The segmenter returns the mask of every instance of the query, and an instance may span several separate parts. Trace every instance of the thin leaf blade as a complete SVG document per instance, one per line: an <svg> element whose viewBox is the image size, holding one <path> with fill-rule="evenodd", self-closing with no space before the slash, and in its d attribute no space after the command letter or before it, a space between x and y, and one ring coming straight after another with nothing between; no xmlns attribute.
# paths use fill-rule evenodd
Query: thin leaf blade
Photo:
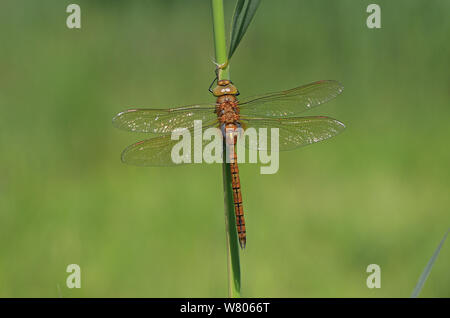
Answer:
<svg viewBox="0 0 450 318"><path fill-rule="evenodd" d="M450 231L450 229L449 229L444 236L439 245L435 251L421 275L412 293L411 298L417 298L423 287L427 279L436 260L445 241Z"/></svg>
<svg viewBox="0 0 450 318"><path fill-rule="evenodd" d="M232 23L231 38L228 56L228 59L230 59L238 46L244 35L255 14L258 7L260 3L260 0L238 0L236 6L233 17Z"/></svg>

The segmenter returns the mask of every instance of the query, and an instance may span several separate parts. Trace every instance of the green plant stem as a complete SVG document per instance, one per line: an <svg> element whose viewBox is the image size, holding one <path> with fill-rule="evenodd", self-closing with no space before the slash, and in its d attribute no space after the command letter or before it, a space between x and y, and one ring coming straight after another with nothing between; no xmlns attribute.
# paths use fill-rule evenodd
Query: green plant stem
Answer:
<svg viewBox="0 0 450 318"><path fill-rule="evenodd" d="M228 281L228 285L229 289L228 296L235 298L241 296L241 279L239 253L239 247L236 230L233 195L232 188L230 164L226 162L226 146L224 142L223 153L223 161L222 168L223 176L224 198L226 233L227 257ZM215 52L216 63L219 65L225 65L227 62L227 55L224 16L223 0L212 0L212 6L214 34ZM218 71L218 80L223 79L229 79L229 65Z"/></svg>
<svg viewBox="0 0 450 318"><path fill-rule="evenodd" d="M224 16L223 0L212 0L213 25L216 63L220 65L227 63L227 53ZM220 69L218 75L218 79L229 79L229 67L227 67Z"/></svg>

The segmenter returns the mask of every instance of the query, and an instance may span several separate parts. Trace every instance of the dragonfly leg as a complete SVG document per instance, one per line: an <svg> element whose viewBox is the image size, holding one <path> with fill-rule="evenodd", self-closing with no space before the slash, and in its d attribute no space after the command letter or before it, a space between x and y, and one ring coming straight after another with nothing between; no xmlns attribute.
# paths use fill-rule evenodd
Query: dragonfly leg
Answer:
<svg viewBox="0 0 450 318"><path fill-rule="evenodd" d="M214 63L216 64L216 80L219 76L217 75L219 75L219 71L225 69L228 65L229 64L228 59L225 63L221 64ZM234 96L239 96L240 94L238 90L237 91L234 95L233 93Z"/></svg>
<svg viewBox="0 0 450 318"><path fill-rule="evenodd" d="M212 88L212 87L214 84L218 79L219 75L219 71L227 67L228 65L228 61L222 64L219 64L213 61L213 62L216 66L215 72L216 76L215 77L208 88L209 92L213 93Z"/></svg>
<svg viewBox="0 0 450 318"><path fill-rule="evenodd" d="M208 89L209 92L213 94L213 92L212 87L217 80L218 76L216 71L216 75L215 77L211 83Z"/></svg>

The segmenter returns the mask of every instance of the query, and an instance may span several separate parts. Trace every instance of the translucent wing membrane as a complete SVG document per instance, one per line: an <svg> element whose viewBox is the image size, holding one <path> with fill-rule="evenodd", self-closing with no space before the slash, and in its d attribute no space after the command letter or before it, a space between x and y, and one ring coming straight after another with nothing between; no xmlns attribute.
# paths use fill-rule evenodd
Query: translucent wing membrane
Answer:
<svg viewBox="0 0 450 318"><path fill-rule="evenodd" d="M253 128L257 130L260 139L261 135L259 128L267 128L267 142L265 145L254 138L246 137L246 147L250 149L265 150L272 150L271 137L271 128L278 128L279 138L277 141L279 144L279 150L289 150L324 140L332 137L346 129L344 124L332 118L321 116L312 116L310 117L284 118L280 119L259 118L244 120L241 121L247 133L248 128Z"/></svg>
<svg viewBox="0 0 450 318"><path fill-rule="evenodd" d="M201 140L197 143L194 139L194 129L189 129L189 145L184 149L179 149L179 143L180 143L182 139L181 135L178 140L172 140L169 134L148 139L129 146L122 152L122 161L128 164L140 166L170 166L190 163L194 163L194 157L195 151L199 151L198 153L202 154L202 149L204 149L207 144L211 143L211 140ZM179 159L184 156L188 162L177 162L177 158ZM220 146L222 143L222 138L218 129L218 133L220 140ZM204 126L202 130L213 127L211 126ZM172 156L172 151L176 152L176 157ZM197 133L202 134L198 129ZM186 153L185 150L189 150ZM178 148L173 148L177 146Z"/></svg>
<svg viewBox="0 0 450 318"><path fill-rule="evenodd" d="M344 124L334 119L322 116L296 117L300 113L333 99L343 91L343 86L335 81L319 81L289 90L261 95L245 99L240 102L240 122L246 134L256 128L256 138L246 138L246 146L251 149L264 150L272 150L271 132L270 128L278 128L279 137L276 141L280 150L289 150L330 138L341 132L345 128ZM131 109L120 113L113 118L113 123L117 128L135 132L152 133L160 136L142 141L127 147L122 154L122 161L129 164L141 166L168 166L186 163L191 163L195 161L195 153L201 153L205 146L211 146L211 140L202 140L194 141L193 134L195 129L199 134L211 127L218 127L219 123L215 109L215 104L211 103L168 109ZM171 140L171 132L181 128L190 133L189 146L179 150L180 140ZM258 128L267 128L265 143L261 143L261 132ZM202 120L202 131L197 130L194 126L194 120ZM190 158L185 157L185 149ZM223 140L219 133L220 143ZM173 156L178 150L178 156Z"/></svg>
<svg viewBox="0 0 450 318"><path fill-rule="evenodd" d="M311 108L315 107L332 99L338 95L343 91L343 87L339 82L328 80L322 80L285 91L270 93L244 99L239 103L241 107L241 115L243 118L248 117L273 117L277 118L297 116L301 113Z"/></svg>
<svg viewBox="0 0 450 318"><path fill-rule="evenodd" d="M194 120L202 120L202 125L208 125L217 120L217 116L214 112L215 104L204 104L168 109L131 109L117 114L113 119L113 123L117 128L129 131L138 132L160 134L170 134L174 129L181 128L185 128L189 129L193 127Z"/></svg>

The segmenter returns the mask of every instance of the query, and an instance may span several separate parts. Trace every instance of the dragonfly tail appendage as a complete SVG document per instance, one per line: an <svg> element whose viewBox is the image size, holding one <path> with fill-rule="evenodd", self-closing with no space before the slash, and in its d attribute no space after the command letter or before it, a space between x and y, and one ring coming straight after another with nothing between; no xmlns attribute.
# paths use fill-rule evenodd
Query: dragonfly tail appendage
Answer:
<svg viewBox="0 0 450 318"><path fill-rule="evenodd" d="M244 214L242 200L239 172L237 161L237 155L235 151L230 161L230 165L232 180L232 184L234 204L235 215L236 225L240 246L243 250L246 245L246 232Z"/></svg>

